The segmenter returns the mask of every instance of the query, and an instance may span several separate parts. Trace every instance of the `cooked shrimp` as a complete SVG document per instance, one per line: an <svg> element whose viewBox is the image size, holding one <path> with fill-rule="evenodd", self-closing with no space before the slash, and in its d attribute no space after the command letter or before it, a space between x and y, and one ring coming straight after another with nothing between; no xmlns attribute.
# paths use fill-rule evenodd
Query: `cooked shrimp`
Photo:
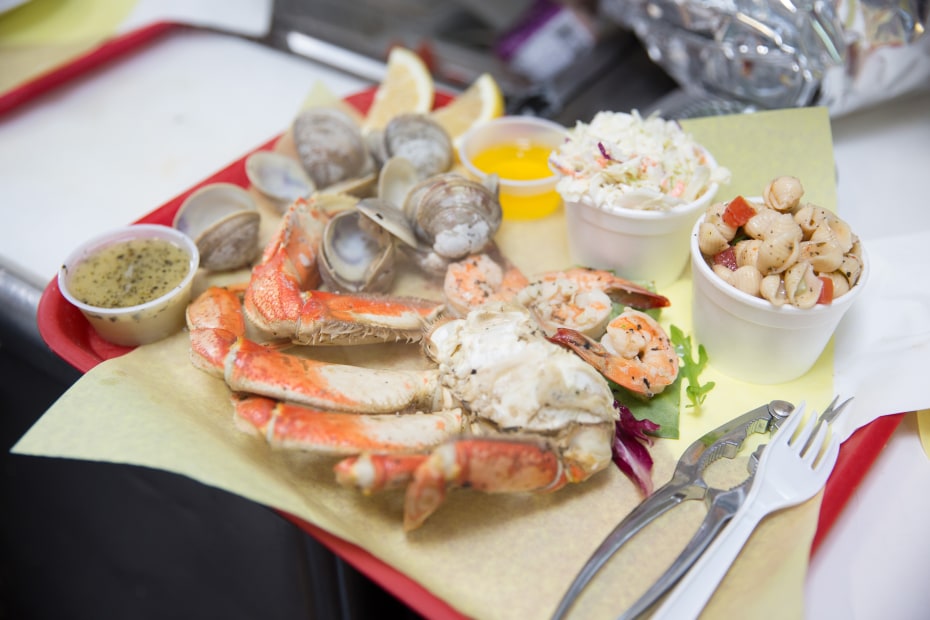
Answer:
<svg viewBox="0 0 930 620"><path fill-rule="evenodd" d="M488 253L474 254L450 264L447 269L443 287L447 308L460 317L471 309L490 301L509 301L523 288L528 284L528 280L519 269L508 261L495 249Z"/></svg>
<svg viewBox="0 0 930 620"><path fill-rule="evenodd" d="M612 303L607 294L598 289L587 289L579 285L577 281L567 278L534 280L517 294L516 301L529 310L547 333L552 333L559 327L566 327L577 330L589 337L598 338L603 335L612 311Z"/></svg>
<svg viewBox="0 0 930 620"><path fill-rule="evenodd" d="M569 279L577 283L579 287L588 290L600 290L613 300L619 303L639 309L648 309L668 306L671 302L665 297L653 292L642 286L620 277L609 271L580 267L567 270L548 272L539 276L534 280L541 281L552 281L560 279Z"/></svg>
<svg viewBox="0 0 930 620"><path fill-rule="evenodd" d="M612 300L636 308L655 308L669 305L669 299L608 271L585 268L577 268L543 273L530 281L496 249L492 248L489 253L476 254L451 264L447 270L444 285L446 306L460 317L472 309L488 302L513 302L528 309L545 332L550 335L561 327L576 330L591 338L598 338L603 335L612 310Z"/></svg>
<svg viewBox="0 0 930 620"><path fill-rule="evenodd" d="M651 397L675 381L679 368L678 357L664 329L650 316L634 310L627 310L611 321L608 325L606 334L599 343L574 330L561 328L550 340L569 348L611 380L628 389Z"/></svg>

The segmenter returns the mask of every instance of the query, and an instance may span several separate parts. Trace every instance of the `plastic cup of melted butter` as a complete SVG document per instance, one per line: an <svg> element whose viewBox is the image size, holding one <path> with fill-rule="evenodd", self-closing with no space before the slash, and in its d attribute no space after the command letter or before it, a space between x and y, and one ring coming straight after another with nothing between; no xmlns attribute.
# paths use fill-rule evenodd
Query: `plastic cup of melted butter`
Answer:
<svg viewBox="0 0 930 620"><path fill-rule="evenodd" d="M458 151L460 161L472 176L484 181L492 173L499 177L500 199L504 219L523 220L540 218L555 212L561 204L561 198L554 190L559 177L548 167L548 155L566 139L567 131L563 126L547 120L528 116L504 116L478 125L463 136Z"/></svg>
<svg viewBox="0 0 930 620"><path fill-rule="evenodd" d="M66 300L80 310L100 336L111 343L126 346L136 346L160 340L184 328L186 306L190 303L193 280L199 265L200 256L196 246L190 238L171 227L147 224L138 224L110 232L83 243L68 256L58 273L59 289Z"/></svg>

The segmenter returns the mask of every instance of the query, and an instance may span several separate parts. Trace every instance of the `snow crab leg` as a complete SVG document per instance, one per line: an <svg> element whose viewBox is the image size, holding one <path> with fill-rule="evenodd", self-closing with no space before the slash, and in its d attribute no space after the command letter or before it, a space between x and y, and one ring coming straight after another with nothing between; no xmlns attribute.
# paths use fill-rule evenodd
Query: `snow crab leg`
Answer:
<svg viewBox="0 0 930 620"><path fill-rule="evenodd" d="M187 321L190 332L192 362L197 368L224 379L231 390L252 393L333 411L376 413L393 413L423 409L431 411L438 407L441 392L437 370L382 370L327 363L292 355L274 348L261 345L245 337L246 323L242 314L240 298L241 287L224 288L214 287L204 291L187 309Z"/></svg>
<svg viewBox="0 0 930 620"><path fill-rule="evenodd" d="M430 413L357 415L319 410L274 400L265 397L248 395L233 398L236 426L247 433L263 435L270 445L276 448L308 450L323 454L353 455L362 450L397 452L427 450L462 432L464 417L462 410L457 408Z"/></svg>

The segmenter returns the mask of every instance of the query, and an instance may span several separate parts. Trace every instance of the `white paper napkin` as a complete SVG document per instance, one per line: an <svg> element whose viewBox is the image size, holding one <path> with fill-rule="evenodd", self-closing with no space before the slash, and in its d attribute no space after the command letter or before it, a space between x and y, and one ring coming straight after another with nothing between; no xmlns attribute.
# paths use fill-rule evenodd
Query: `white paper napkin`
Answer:
<svg viewBox="0 0 930 620"><path fill-rule="evenodd" d="M838 432L844 441L859 428L881 416L922 409L930 407L928 363L930 359L930 288L927 283L930 266L930 230L864 242L871 263L871 276L864 293L840 324L835 337L835 390L841 397L856 396L849 409L834 423L834 432Z"/></svg>

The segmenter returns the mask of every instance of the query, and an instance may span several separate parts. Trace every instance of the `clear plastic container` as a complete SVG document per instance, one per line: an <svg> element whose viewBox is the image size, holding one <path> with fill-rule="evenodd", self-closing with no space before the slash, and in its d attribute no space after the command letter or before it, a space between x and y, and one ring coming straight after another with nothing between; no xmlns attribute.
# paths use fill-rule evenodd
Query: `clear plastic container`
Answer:
<svg viewBox="0 0 930 620"><path fill-rule="evenodd" d="M566 138L567 132L563 126L547 120L528 116L505 116L481 124L470 130L461 141L458 152L460 161L474 177L484 181L492 172L498 174L500 185L500 198L504 219L524 220L544 217L556 211L561 204L561 197L554 191L559 176L548 168L548 153L560 145ZM517 178L511 171L516 169L523 171L533 169L539 171L540 176L533 178ZM536 147L533 151L541 161L530 166L519 160L529 152L530 147ZM476 165L476 161L491 152L495 154L494 161L484 165Z"/></svg>
<svg viewBox="0 0 930 620"><path fill-rule="evenodd" d="M200 257L197 247L189 237L171 227L151 224L139 224L116 230L87 241L76 249L67 257L58 273L58 283L60 291L67 301L79 309L102 338L115 344L126 346L136 346L160 340L182 329L185 323L185 311L190 301L193 280L198 268ZM76 267L91 256L112 245L138 239L158 239L166 241L182 249L187 256L188 262L186 274L181 281L165 294L141 304L126 307L110 308L90 305L76 298L70 288L70 280Z"/></svg>

